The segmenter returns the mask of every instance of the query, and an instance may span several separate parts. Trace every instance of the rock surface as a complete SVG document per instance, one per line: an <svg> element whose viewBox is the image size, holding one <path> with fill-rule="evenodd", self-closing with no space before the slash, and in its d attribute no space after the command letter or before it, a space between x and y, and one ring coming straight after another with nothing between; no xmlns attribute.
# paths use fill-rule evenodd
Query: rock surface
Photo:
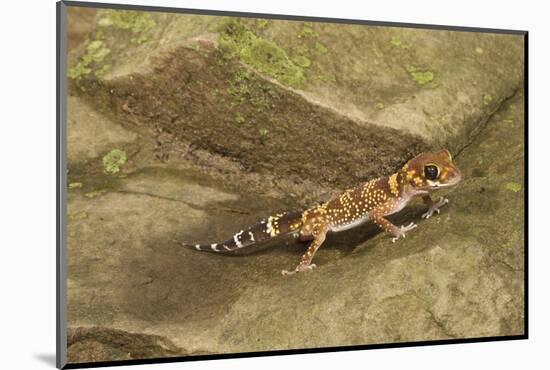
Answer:
<svg viewBox="0 0 550 370"><path fill-rule="evenodd" d="M336 25L244 20L239 25L212 17L153 14L144 18L132 13L124 18L99 12L87 43L71 51L72 72L91 70L73 78L69 99L68 286L68 319L71 330L84 331L80 341L70 342L70 360L76 362L121 359L202 353L223 353L523 334L524 330L524 212L524 139L521 37L513 36L348 26L334 36ZM276 211L300 207L358 181L392 171L417 151L444 145L450 146L465 177L462 183L443 194L451 201L437 217L421 220L422 206L415 203L391 219L398 224L414 221L420 226L397 244L370 225L330 236L315 258L316 271L284 278L279 271L294 267L306 247L288 239L246 255L231 257L198 253L180 247L179 242L215 242ZM115 148L128 155L117 174L104 173L104 157ZM282 50L291 62L278 69L262 62L262 48ZM126 347L133 335L156 343L148 353ZM230 32L242 32L253 48L243 47ZM86 54L92 55L90 64L81 64Z"/></svg>
<svg viewBox="0 0 550 370"><path fill-rule="evenodd" d="M93 327L87 328L80 327L69 329L68 338L68 357L71 363L86 362L90 362L111 361L115 358L121 360L127 360L148 358L155 357L168 357L190 355L181 350L168 340L159 336L130 333L125 331Z"/></svg>

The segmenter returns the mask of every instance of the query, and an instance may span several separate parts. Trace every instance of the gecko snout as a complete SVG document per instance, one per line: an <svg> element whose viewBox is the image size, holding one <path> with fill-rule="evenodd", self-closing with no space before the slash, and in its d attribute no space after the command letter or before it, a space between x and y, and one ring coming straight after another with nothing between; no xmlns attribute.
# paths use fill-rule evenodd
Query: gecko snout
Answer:
<svg viewBox="0 0 550 370"><path fill-rule="evenodd" d="M462 174L460 170L455 166L454 166L447 168L447 176L445 176L445 185L450 186L455 185L461 181L462 179Z"/></svg>

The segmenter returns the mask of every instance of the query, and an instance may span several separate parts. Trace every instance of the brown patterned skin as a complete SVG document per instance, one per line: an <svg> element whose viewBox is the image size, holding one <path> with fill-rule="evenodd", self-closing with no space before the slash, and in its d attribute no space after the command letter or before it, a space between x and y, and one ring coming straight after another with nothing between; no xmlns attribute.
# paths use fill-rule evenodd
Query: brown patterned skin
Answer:
<svg viewBox="0 0 550 370"><path fill-rule="evenodd" d="M401 211L413 198L421 197L429 210L421 216L428 219L435 212L439 213L439 208L449 201L441 197L436 203L431 199L430 194L440 188L455 185L461 180L461 173L453 162L449 150L423 153L408 161L401 170L389 176L377 178L349 189L330 201L312 207L302 212L283 213L273 216L237 233L230 239L223 243L207 245L195 245L195 249L217 252L230 252L240 248L247 247L277 236L292 234L304 241L312 240L296 269L291 271L283 270L283 276L313 269L316 265L311 263L316 252L324 241L328 232L338 232L352 228L371 220L385 231L393 235L393 242L405 237L406 233L418 226L412 222L406 226L397 227L384 217Z"/></svg>

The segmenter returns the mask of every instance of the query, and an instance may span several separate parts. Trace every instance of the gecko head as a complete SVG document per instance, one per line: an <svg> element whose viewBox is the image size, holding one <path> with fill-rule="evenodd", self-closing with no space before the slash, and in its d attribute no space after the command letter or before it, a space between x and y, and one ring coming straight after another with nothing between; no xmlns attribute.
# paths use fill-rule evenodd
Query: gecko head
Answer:
<svg viewBox="0 0 550 370"><path fill-rule="evenodd" d="M449 151L445 149L435 152L426 152L419 155L408 161L403 167L402 172L407 182L417 190L430 192L441 188L456 185L461 179L461 172L452 161L452 157Z"/></svg>

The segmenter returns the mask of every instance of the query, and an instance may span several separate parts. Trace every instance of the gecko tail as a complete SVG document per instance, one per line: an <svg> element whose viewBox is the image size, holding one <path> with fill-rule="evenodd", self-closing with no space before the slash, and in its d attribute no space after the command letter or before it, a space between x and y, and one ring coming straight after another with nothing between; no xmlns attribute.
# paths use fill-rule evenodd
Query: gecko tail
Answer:
<svg viewBox="0 0 550 370"><path fill-rule="evenodd" d="M245 248L260 244L274 238L296 232L298 232L302 224L301 217L303 216L301 211L281 213L260 221L246 229L240 231L236 233L229 239L223 242L208 244L193 244L182 243L185 247L192 248L199 251L204 251L218 253L230 253Z"/></svg>

